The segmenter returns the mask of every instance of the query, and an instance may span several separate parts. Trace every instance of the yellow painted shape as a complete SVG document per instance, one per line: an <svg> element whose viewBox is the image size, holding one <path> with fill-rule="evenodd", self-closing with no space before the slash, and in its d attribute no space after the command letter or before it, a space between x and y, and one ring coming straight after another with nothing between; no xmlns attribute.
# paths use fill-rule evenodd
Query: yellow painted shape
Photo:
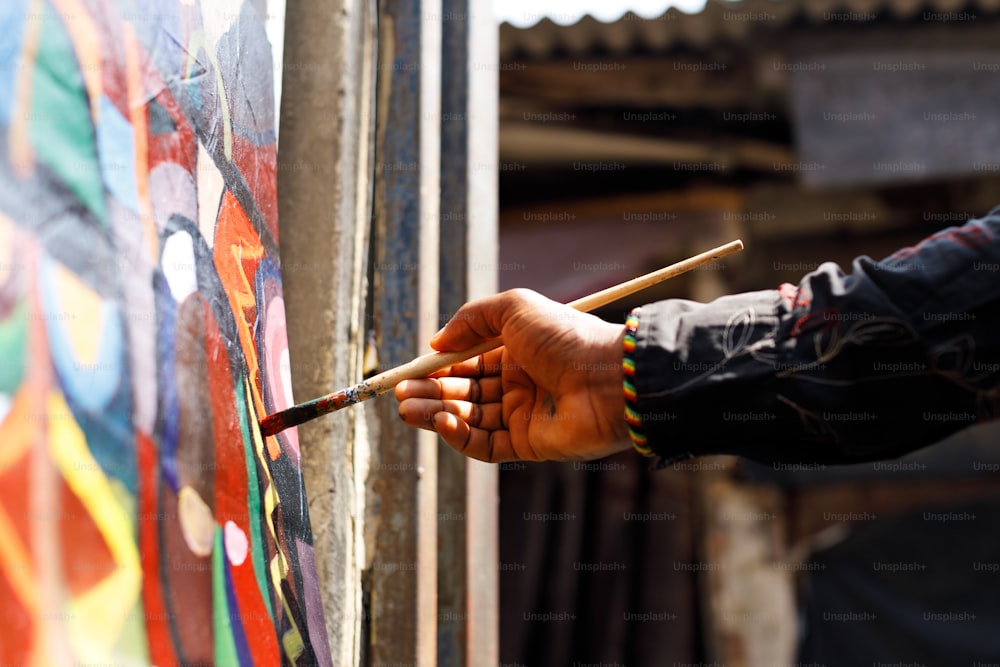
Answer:
<svg viewBox="0 0 1000 667"><path fill-rule="evenodd" d="M120 635L119 640L114 649L114 665L125 667L149 667L151 663L149 655L149 644L146 629L146 615L140 599L128 613L125 625Z"/></svg>
<svg viewBox="0 0 1000 667"><path fill-rule="evenodd" d="M132 517L130 497L120 486L117 492L89 450L84 434L75 421L61 393L52 392L48 401L49 450L54 464L87 510L106 543L116 567L112 574L70 603L69 633L75 656L83 663L107 661L140 594L142 581L140 558L135 540L136 528ZM120 497L123 493L127 498L125 504ZM72 549L72 545L63 545L67 549Z"/></svg>
<svg viewBox="0 0 1000 667"><path fill-rule="evenodd" d="M203 237L210 248L214 247L215 232L225 183L222 175L201 142L198 141L196 171L198 206L198 225Z"/></svg>
<svg viewBox="0 0 1000 667"><path fill-rule="evenodd" d="M60 317L53 320L51 326L61 326L60 321L69 323L64 327L74 353L74 358L82 365L91 365L95 363L99 351L103 329L102 322L96 320L102 312L102 301L99 295L59 262L52 262L56 272L54 279Z"/></svg>
<svg viewBox="0 0 1000 667"><path fill-rule="evenodd" d="M136 613L141 613L141 608L136 603L142 580L134 577L125 569L119 568L84 594L69 600L67 604L68 632L75 660L77 665L98 664L144 664L139 655L130 663L123 661L131 656L124 656L115 650L121 639L122 631ZM134 590L135 595L130 604L123 604L123 595Z"/></svg>
<svg viewBox="0 0 1000 667"><path fill-rule="evenodd" d="M211 509L194 488L185 486L180 489L178 496L178 516L183 536L188 547L196 556L205 557L210 555L213 548L215 532L215 523Z"/></svg>
<svg viewBox="0 0 1000 667"><path fill-rule="evenodd" d="M289 615L289 618L293 627L284 633L282 637L282 645L284 650L290 661L294 664L304 651L304 643L300 632ZM289 609L283 600L283 605L287 614Z"/></svg>
<svg viewBox="0 0 1000 667"><path fill-rule="evenodd" d="M267 483L262 495L264 503L265 521L272 539L277 547L278 543L277 532L273 522L274 512L280 500L277 494L269 468L267 457L264 452L264 445L259 428L255 426L251 429L254 440L255 450ZM280 548L276 548L276 554L272 560L271 571L274 588L280 594L281 588L280 583L288 569L288 565L284 554ZM257 421L256 410L253 406L252 394L248 380L244 377L246 399L251 409L251 419Z"/></svg>

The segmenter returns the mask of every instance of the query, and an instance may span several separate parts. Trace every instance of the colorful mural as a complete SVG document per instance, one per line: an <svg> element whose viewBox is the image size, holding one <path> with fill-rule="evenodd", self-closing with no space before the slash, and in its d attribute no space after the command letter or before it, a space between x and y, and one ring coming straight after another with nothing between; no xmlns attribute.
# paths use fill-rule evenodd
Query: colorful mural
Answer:
<svg viewBox="0 0 1000 667"><path fill-rule="evenodd" d="M295 430L262 439L256 419L292 403L278 244L272 57L257 4L248 0L3 0L0 7L0 404L0 665L330 664Z"/></svg>

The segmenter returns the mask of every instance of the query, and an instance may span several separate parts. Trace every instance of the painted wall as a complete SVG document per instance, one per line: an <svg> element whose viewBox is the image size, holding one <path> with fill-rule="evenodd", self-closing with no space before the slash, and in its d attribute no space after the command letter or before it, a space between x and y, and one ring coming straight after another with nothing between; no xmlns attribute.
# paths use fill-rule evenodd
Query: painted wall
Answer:
<svg viewBox="0 0 1000 667"><path fill-rule="evenodd" d="M256 418L292 403L278 244L272 52L255 1L2 0L0 9L0 397L0 664L223 664L330 663L295 431L261 440Z"/></svg>

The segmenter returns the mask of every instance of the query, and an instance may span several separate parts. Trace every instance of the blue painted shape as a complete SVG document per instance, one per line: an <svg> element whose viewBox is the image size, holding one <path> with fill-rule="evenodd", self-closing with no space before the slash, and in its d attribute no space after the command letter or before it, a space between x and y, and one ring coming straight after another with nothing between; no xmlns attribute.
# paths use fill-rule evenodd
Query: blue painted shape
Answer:
<svg viewBox="0 0 1000 667"><path fill-rule="evenodd" d="M3 0L0 4L0 33L3 37L0 41L0 120L4 125L8 125L14 112L13 106L15 97L14 93L18 77L23 68L18 59L23 47L23 37L26 14L26 0Z"/></svg>
<svg viewBox="0 0 1000 667"><path fill-rule="evenodd" d="M172 296L166 280L162 272L158 271L154 274L153 283L158 321L157 326L157 362L158 376L156 380L159 387L158 396L158 415L157 430L160 442L159 459L163 478L175 493L179 491L178 471L176 452L179 435L180 409L176 383L175 364L175 337L177 305Z"/></svg>
<svg viewBox="0 0 1000 667"><path fill-rule="evenodd" d="M73 320L60 299L56 261L47 255L43 255L39 264L39 286L50 354L57 379L74 419L83 432L89 449L105 474L118 479L134 494L136 490L137 479L132 416L130 371L125 345L124 324L117 302L104 300L90 321L80 322ZM99 327L100 339L95 358L91 360L80 360L75 355L72 341L73 329Z"/></svg>
<svg viewBox="0 0 1000 667"><path fill-rule="evenodd" d="M116 302L102 300L99 312L94 314L90 322L77 322L73 316L65 311L58 290L58 276L54 260L46 255L41 263L42 279L41 284L44 314L52 359L61 383L68 397L73 398L85 410L99 412L105 409L112 400L123 376L124 348L123 324ZM100 339L96 358L92 360L80 360L75 357L72 341L74 330L95 328L100 329Z"/></svg>
<svg viewBox="0 0 1000 667"><path fill-rule="evenodd" d="M99 163L105 187L121 202L134 212L139 213L138 187L136 174L134 134L132 125L119 111L106 95L100 97L100 111L99 122L96 127Z"/></svg>

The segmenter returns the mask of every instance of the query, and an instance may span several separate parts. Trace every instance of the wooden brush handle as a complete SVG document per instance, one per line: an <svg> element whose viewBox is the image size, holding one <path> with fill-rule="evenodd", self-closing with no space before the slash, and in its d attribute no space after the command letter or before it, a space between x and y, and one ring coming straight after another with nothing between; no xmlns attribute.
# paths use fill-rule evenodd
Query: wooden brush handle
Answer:
<svg viewBox="0 0 1000 667"><path fill-rule="evenodd" d="M263 435L268 436L317 417L390 391L402 380L422 378L461 362L501 347L503 341L498 338L486 341L470 349L454 352L435 352L424 355L372 377L354 386L296 405L262 418L259 424ZM609 304L619 299L743 249L741 240L736 240L669 266L570 302L568 306L580 311L587 312Z"/></svg>
<svg viewBox="0 0 1000 667"><path fill-rule="evenodd" d="M691 257L666 267L575 300L565 305L583 312L588 312L612 303L617 300L743 249L742 241L736 240L729 243ZM498 338L487 341L466 350L451 352L434 352L420 356L406 363L371 377L365 383L367 390L377 395L389 392L402 380L422 378L461 362L488 352L502 346L502 340Z"/></svg>

